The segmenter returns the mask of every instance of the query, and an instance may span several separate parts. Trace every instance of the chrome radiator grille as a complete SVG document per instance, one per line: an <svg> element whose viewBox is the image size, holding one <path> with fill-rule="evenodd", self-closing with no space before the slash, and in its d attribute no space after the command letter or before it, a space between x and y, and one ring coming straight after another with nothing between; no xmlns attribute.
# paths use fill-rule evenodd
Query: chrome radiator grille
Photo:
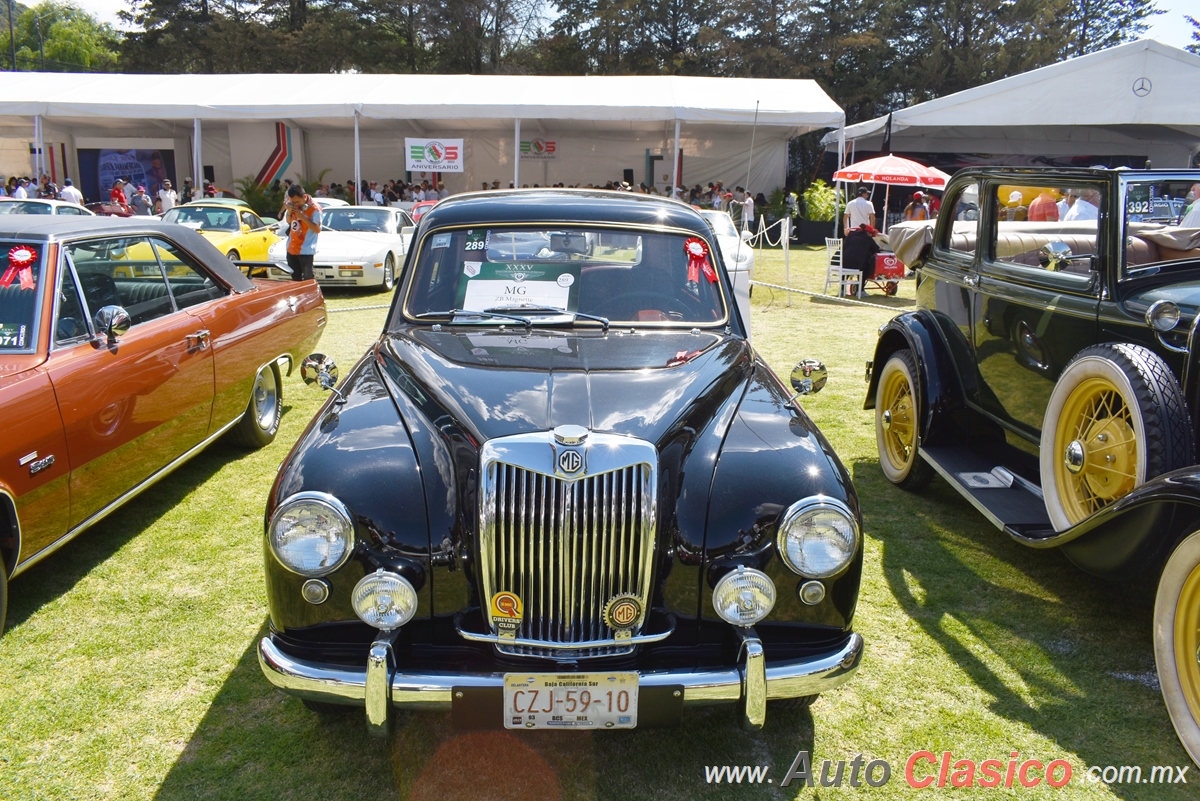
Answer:
<svg viewBox="0 0 1200 801"><path fill-rule="evenodd" d="M555 468L564 449L548 434L508 439L540 439L525 459L516 443L492 447L484 457L481 502L481 561L484 604L497 592L514 592L522 601L523 615L513 643L497 642L502 653L573 658L632 652L633 644L622 642L604 620L607 602L620 595L636 596L644 613L630 634L636 635L645 619L650 594L655 540L656 452L651 444L622 437L592 435L585 448L576 449L583 457L579 476L562 476ZM496 631L488 608L488 624Z"/></svg>

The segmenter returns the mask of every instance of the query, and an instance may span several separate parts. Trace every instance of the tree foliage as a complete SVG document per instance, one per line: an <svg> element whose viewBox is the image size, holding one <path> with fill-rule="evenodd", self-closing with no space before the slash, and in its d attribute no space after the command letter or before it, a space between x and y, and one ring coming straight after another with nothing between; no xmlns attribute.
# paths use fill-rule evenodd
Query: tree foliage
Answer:
<svg viewBox="0 0 1200 801"><path fill-rule="evenodd" d="M110 71L116 69L120 37L115 29L67 2L48 0L32 7L15 5L13 16L13 40L15 44L17 71L77 72L84 71ZM12 52L10 44L6 2L0 30L0 56L7 69Z"/></svg>

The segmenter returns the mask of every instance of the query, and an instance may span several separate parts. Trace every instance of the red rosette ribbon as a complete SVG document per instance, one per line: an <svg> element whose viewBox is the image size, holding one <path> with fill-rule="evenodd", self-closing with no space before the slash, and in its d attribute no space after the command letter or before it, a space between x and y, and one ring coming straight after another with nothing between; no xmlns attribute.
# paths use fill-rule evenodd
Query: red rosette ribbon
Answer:
<svg viewBox="0 0 1200 801"><path fill-rule="evenodd" d="M691 237L684 242L684 250L688 257L687 278L689 282L698 282L700 272L703 272L710 283L715 283L718 279L716 272L708 259L709 249L705 241L697 237Z"/></svg>
<svg viewBox="0 0 1200 801"><path fill-rule="evenodd" d="M0 279L0 287L10 287L14 279L18 280L22 290L35 288L32 266L37 257L36 251L25 245L18 245L10 250L8 254L9 265Z"/></svg>

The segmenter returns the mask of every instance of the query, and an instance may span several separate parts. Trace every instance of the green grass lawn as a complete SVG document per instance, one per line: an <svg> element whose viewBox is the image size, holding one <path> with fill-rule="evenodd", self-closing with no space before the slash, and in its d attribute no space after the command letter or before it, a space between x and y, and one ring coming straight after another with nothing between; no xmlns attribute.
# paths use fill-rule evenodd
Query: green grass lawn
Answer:
<svg viewBox="0 0 1200 801"><path fill-rule="evenodd" d="M881 324L913 303L910 283L893 299L872 292L869 305L854 305L757 286L753 296L755 344L783 377L802 356L820 358L829 365L829 386L803 403L852 472L863 504L866 548L864 579L855 625L868 649L857 678L804 712L770 711L762 733L738 731L731 708L688 710L681 729L602 733L454 732L446 714L406 714L391 742L369 738L360 714L322 719L270 688L256 664L255 645L266 629L261 540L264 500L279 462L324 398L292 376L284 384L285 415L277 443L255 454L218 444L11 584L10 629L0 642L0 799L539 799L914 798L1195 799L1196 767L1189 785L1095 784L1082 778L1087 766L1123 766L1188 765L1153 683L1150 626L1154 588L1108 584L1086 577L1056 553L1030 550L1010 541L938 479L919 496L889 486L878 469L872 413L863 411L863 371ZM910 789L902 777L909 754L925 749L969 760L1066 759L1076 774L1064 788ZM320 347L347 371L380 330L385 310L358 308L386 302L384 295L330 292L330 323ZM883 759L891 766L891 780L881 787L779 787L800 749L810 750L815 760ZM791 251L791 285L819 292L823 281L824 248ZM705 783L706 765L766 765L773 783L734 786ZM758 280L783 284L783 259L779 251L759 251Z"/></svg>

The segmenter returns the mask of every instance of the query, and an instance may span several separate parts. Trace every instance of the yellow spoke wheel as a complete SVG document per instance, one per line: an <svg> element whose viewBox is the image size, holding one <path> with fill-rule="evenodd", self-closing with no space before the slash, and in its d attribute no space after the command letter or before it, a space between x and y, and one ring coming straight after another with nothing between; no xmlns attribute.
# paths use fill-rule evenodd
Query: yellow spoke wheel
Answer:
<svg viewBox="0 0 1200 801"><path fill-rule="evenodd" d="M1139 482L1139 464L1144 463L1144 456L1139 455L1139 443L1135 432L1132 412L1120 389L1104 377L1083 380L1063 406L1054 445L1055 452L1062 455L1062 465L1055 473L1057 492L1069 517L1076 522L1129 493Z"/></svg>
<svg viewBox="0 0 1200 801"><path fill-rule="evenodd" d="M1200 531L1189 536L1173 551L1160 579L1155 606L1154 631L1155 653L1160 683L1165 703L1179 738L1193 760L1200 764Z"/></svg>
<svg viewBox="0 0 1200 801"><path fill-rule="evenodd" d="M1106 344L1086 348L1067 364L1055 385L1045 413L1041 435L1040 462L1041 482L1048 515L1055 530L1064 531L1126 496L1147 480L1195 462L1195 448L1182 391L1172 372L1159 356L1144 347L1125 344Z"/></svg>
<svg viewBox="0 0 1200 801"><path fill-rule="evenodd" d="M877 386L875 403L877 444L882 472L891 482L907 489L917 489L926 484L932 475L932 468L919 457L920 403L919 386L916 379L917 367L912 351L905 349L891 354L881 370Z"/></svg>

